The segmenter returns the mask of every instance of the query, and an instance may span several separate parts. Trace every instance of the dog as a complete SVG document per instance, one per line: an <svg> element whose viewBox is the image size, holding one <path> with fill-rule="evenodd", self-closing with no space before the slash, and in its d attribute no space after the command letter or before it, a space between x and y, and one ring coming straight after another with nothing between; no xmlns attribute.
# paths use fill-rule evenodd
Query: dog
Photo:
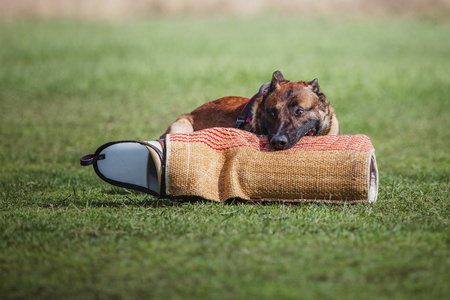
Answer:
<svg viewBox="0 0 450 300"><path fill-rule="evenodd" d="M249 131L259 135L267 135L270 143L274 150L285 150L291 148L304 136L335 135L339 134L339 124L333 108L328 102L319 85L317 78L308 82L303 81L293 82L285 79L280 71L275 71L272 76L271 82L262 85L258 93L251 99L242 97L230 96L207 102L190 113L183 114L172 123L160 139L164 139L168 133L187 133L213 127L234 127ZM243 113L248 110L248 115Z"/></svg>

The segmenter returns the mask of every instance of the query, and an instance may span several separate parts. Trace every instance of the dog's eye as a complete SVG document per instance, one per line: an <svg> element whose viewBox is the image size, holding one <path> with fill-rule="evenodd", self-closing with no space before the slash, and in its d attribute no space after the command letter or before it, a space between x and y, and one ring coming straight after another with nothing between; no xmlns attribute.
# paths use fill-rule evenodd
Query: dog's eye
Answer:
<svg viewBox="0 0 450 300"><path fill-rule="evenodd" d="M268 115L270 118L274 118L275 116L275 112L274 111L270 111L269 113L268 111Z"/></svg>
<svg viewBox="0 0 450 300"><path fill-rule="evenodd" d="M304 110L299 108L299 110L298 108L295 112L295 115L298 116L302 114L303 112L304 114Z"/></svg>

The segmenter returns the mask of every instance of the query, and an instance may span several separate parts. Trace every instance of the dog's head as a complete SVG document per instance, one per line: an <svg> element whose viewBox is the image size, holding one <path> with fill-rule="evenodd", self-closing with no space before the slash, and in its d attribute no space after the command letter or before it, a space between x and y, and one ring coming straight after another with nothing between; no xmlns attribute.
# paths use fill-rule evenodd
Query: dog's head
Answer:
<svg viewBox="0 0 450 300"><path fill-rule="evenodd" d="M273 72L271 83L265 86L253 109L252 131L258 134L268 135L269 142L275 150L283 150L288 149L293 146L304 136L337 134L338 126L333 109L326 100L325 96L321 90L317 79L307 82L301 81L295 82L291 82L285 79L280 71Z"/></svg>

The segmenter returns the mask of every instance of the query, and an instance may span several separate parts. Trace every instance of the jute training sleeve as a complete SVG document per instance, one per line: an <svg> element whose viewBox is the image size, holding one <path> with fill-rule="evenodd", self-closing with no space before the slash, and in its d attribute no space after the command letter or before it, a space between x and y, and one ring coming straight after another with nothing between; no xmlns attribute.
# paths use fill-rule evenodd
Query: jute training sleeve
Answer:
<svg viewBox="0 0 450 300"><path fill-rule="evenodd" d="M167 135L166 141L166 164L165 180L166 194L170 196L196 196L215 201L225 201L229 199L239 198L244 200L346 202L352 203L363 202L375 202L377 198L378 184L378 172L372 143L367 135L351 135L304 137L291 149L280 151L272 151L266 137L259 137L252 133L232 128L213 128L189 133Z"/></svg>

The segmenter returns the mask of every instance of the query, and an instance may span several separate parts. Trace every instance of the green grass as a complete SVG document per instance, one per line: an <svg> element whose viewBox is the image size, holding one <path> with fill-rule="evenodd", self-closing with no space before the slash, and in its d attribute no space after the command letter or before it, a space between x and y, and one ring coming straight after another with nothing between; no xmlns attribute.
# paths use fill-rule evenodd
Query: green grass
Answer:
<svg viewBox="0 0 450 300"><path fill-rule="evenodd" d="M308 299L442 299L449 294L450 268L449 251L450 119L450 45L448 25L429 21L367 20L330 21L325 19L263 18L246 19L194 19L143 21L117 23L45 22L16 22L0 24L0 291L3 299ZM205 203L174 204L138 193L129 193L102 182L91 169L78 167L78 158L108 141L123 139L156 139L177 116L209 100L228 95L252 96L277 68L290 80L311 80L317 77L325 94L336 109L343 134L366 133L375 145L380 175L379 200L373 205L256 205Z"/></svg>

